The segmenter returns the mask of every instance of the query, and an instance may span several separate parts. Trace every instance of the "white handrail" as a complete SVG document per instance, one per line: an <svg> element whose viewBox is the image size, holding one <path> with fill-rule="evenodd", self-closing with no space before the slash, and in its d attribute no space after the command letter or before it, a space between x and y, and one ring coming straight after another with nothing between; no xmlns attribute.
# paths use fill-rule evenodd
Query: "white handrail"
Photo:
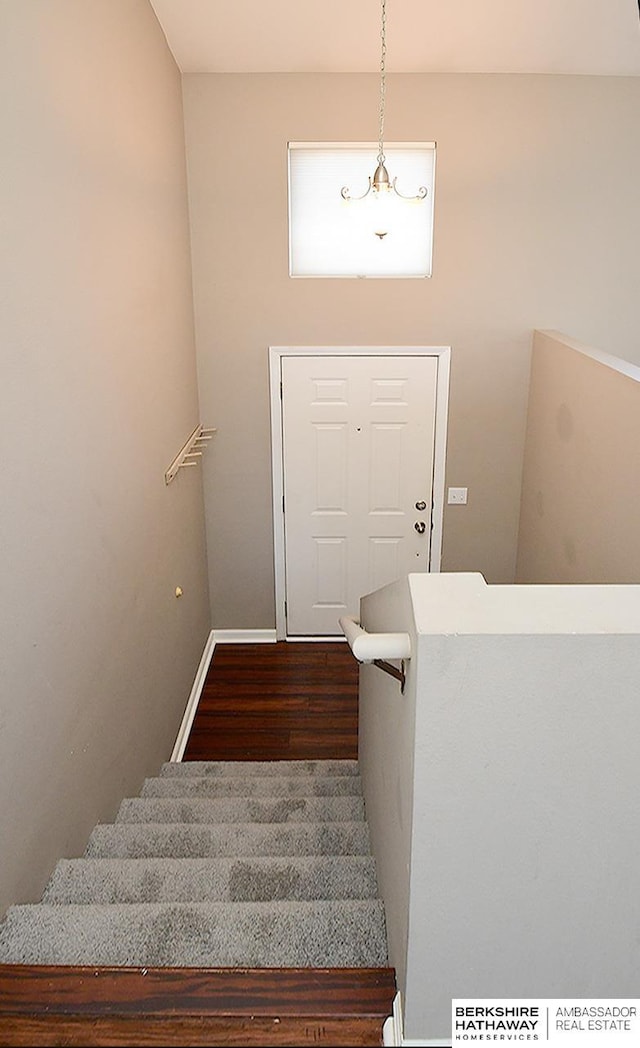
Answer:
<svg viewBox="0 0 640 1048"><path fill-rule="evenodd" d="M346 616L339 619L339 624L348 642L354 656L359 662L370 663L376 660L399 659L408 659L412 656L409 633L369 633L361 627L357 618L353 616Z"/></svg>

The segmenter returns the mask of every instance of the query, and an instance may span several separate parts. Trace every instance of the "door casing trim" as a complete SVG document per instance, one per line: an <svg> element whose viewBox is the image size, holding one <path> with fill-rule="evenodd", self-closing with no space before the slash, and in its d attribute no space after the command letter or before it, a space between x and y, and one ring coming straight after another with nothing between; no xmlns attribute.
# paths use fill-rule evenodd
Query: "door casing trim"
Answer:
<svg viewBox="0 0 640 1048"><path fill-rule="evenodd" d="M428 572L440 571L445 494L445 471L451 346L316 346L269 346L269 355L272 488L276 636L278 640L287 640L285 604L286 592L285 557L285 532L283 506L284 484L281 383L282 379L282 358L290 356L424 356L437 358L436 400L435 412L432 529Z"/></svg>

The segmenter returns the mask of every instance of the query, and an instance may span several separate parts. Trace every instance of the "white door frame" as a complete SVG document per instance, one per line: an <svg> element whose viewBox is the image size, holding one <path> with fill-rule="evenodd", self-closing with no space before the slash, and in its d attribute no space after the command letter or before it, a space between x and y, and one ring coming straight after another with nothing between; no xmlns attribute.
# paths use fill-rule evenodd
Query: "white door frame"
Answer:
<svg viewBox="0 0 640 1048"><path fill-rule="evenodd" d="M285 607L286 591L285 558L285 532L283 506L284 481L282 426L281 371L282 358L288 356L410 356L437 357L436 403L435 410L432 529L428 570L435 573L440 570L445 489L445 470L451 346L396 346L270 346L269 354L272 474L276 630L277 640L287 640Z"/></svg>

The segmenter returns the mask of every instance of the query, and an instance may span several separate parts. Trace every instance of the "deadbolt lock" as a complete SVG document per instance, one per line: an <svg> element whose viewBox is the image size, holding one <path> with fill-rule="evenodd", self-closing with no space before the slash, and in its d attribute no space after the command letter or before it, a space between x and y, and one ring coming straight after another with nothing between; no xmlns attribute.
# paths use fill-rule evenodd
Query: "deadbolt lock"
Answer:
<svg viewBox="0 0 640 1048"><path fill-rule="evenodd" d="M414 525L415 530L420 534L424 533L426 529L426 524L422 521L416 521Z"/></svg>
<svg viewBox="0 0 640 1048"><path fill-rule="evenodd" d="M420 511L424 511L426 508L426 502L421 500L415 503L415 508Z"/></svg>

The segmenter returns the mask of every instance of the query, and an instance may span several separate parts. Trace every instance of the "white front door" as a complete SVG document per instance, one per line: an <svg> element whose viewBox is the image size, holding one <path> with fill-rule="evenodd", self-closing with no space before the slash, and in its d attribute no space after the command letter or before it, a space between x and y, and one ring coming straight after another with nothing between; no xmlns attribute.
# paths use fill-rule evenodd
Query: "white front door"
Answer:
<svg viewBox="0 0 640 1048"><path fill-rule="evenodd" d="M437 377L437 357L397 355L353 356L285 356L282 360L282 418L286 610L287 635L339 635L339 616L358 613L360 597L410 572L429 570Z"/></svg>

